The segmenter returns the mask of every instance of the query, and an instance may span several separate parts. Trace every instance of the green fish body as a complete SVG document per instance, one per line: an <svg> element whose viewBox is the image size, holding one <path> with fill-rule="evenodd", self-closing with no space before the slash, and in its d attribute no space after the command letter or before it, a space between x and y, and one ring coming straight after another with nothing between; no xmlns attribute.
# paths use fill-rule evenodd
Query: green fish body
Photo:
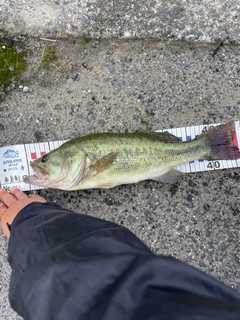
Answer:
<svg viewBox="0 0 240 320"><path fill-rule="evenodd" d="M94 134L74 139L63 144L63 145L31 163L36 175L25 177L24 182L36 185L67 190L74 190L96 188L109 188L123 184L135 183L145 180L150 179L163 182L173 183L180 179L183 174L179 171L175 170L174 167L183 163L199 159L231 159L240 157L240 153L237 147L233 145L232 133L233 129L233 122L222 126L219 126L205 133L201 134L198 138L191 141L182 142L178 141L178 138L166 132L162 133L149 132L123 133L106 133ZM218 139L224 140L224 149Z"/></svg>

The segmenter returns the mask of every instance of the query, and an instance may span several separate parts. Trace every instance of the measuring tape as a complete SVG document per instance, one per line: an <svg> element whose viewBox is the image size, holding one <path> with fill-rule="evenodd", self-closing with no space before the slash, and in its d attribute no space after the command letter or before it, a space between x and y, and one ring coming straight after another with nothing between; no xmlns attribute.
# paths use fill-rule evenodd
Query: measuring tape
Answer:
<svg viewBox="0 0 240 320"><path fill-rule="evenodd" d="M23 182L23 177L26 175L30 175L35 174L30 166L30 161L33 161L52 150L57 148L68 140L64 141L58 141L38 143L9 146L0 148L0 159L1 163L0 174L0 186L6 190L8 190L13 186L17 187L23 191L37 190L43 188L36 186L30 185ZM194 161L177 166L176 169L177 169L185 173L189 173L205 171L209 171L221 169L236 168L240 167L240 159L236 160L215 160L211 161L201 160ZM157 132L162 132L167 131L176 136L182 141L188 141L193 139L203 132L208 130L218 125L219 124L212 124L208 125L203 125L168 129L164 130L160 130ZM240 121L236 121L235 124L237 143L234 144L240 146Z"/></svg>

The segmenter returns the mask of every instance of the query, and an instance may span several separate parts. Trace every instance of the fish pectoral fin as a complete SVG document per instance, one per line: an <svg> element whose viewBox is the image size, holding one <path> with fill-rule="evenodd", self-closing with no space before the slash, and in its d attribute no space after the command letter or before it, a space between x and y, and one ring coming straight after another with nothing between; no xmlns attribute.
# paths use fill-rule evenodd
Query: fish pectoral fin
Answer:
<svg viewBox="0 0 240 320"><path fill-rule="evenodd" d="M91 165L91 168L95 170L96 171L96 175L105 170L112 165L115 160L116 160L118 153L111 152L99 160L95 162L95 163Z"/></svg>
<svg viewBox="0 0 240 320"><path fill-rule="evenodd" d="M172 169L170 170L164 174L158 177L151 178L153 179L151 180L159 181L164 183L168 183L171 184L175 183L179 180L184 176L184 173L180 171L175 169Z"/></svg>

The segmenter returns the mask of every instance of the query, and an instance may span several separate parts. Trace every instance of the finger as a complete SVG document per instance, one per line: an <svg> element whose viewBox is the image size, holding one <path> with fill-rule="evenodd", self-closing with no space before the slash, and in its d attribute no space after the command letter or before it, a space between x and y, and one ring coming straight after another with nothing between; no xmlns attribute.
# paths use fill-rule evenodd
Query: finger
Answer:
<svg viewBox="0 0 240 320"><path fill-rule="evenodd" d="M8 208L3 204L1 204L0 207L0 220L2 227L3 232L9 239L10 235L10 231L7 225L7 222L5 214L7 212Z"/></svg>
<svg viewBox="0 0 240 320"><path fill-rule="evenodd" d="M29 194L29 198L34 201L39 202L47 202L46 199L45 199L42 197L36 194Z"/></svg>
<svg viewBox="0 0 240 320"><path fill-rule="evenodd" d="M9 193L4 189L0 188L0 200L2 200L2 196L3 197L7 194Z"/></svg>
<svg viewBox="0 0 240 320"><path fill-rule="evenodd" d="M0 221L1 219L1 218L4 214L7 209L7 206L5 204L1 204L0 207Z"/></svg>
<svg viewBox="0 0 240 320"><path fill-rule="evenodd" d="M3 233L8 237L6 238L10 238L10 233L9 228L8 228L6 223L2 222L2 227Z"/></svg>
<svg viewBox="0 0 240 320"><path fill-rule="evenodd" d="M17 199L12 195L5 190L4 189L0 189L0 199L4 202L7 207L11 206L13 203L17 201Z"/></svg>
<svg viewBox="0 0 240 320"><path fill-rule="evenodd" d="M4 229L3 227L3 231L5 235L6 235L9 240L10 237L10 232L8 228L7 229L7 225Z"/></svg>
<svg viewBox="0 0 240 320"><path fill-rule="evenodd" d="M14 187L11 187L10 189L10 193L18 200L20 200L28 198L29 197L18 188Z"/></svg>

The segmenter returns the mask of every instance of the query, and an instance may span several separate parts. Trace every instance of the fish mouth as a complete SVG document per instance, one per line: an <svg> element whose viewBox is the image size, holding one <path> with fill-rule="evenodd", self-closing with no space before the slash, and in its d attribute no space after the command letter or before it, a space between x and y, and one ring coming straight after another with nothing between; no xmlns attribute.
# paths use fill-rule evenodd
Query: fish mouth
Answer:
<svg viewBox="0 0 240 320"><path fill-rule="evenodd" d="M48 175L46 174L36 174L35 172L35 174L28 176L24 176L23 179L24 182L27 183L38 186L44 186L48 184Z"/></svg>
<svg viewBox="0 0 240 320"><path fill-rule="evenodd" d="M35 173L31 176L37 179L38 180L45 180L49 177L47 176L49 175L45 174L40 173L42 174L36 173Z"/></svg>
<svg viewBox="0 0 240 320"><path fill-rule="evenodd" d="M30 177L33 178L34 178L38 180L47 180L48 176L48 171L45 169L41 167L36 166L32 161L30 164L34 172L34 174Z"/></svg>

